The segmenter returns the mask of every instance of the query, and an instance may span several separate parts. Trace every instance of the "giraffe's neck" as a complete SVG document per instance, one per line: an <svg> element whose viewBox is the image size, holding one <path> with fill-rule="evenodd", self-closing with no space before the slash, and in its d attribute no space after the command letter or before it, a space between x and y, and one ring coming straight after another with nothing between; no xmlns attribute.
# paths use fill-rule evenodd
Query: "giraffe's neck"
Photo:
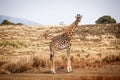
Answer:
<svg viewBox="0 0 120 80"><path fill-rule="evenodd" d="M64 32L70 39L74 33L76 26L77 28L78 23L79 22L75 21L66 29L65 30Z"/></svg>

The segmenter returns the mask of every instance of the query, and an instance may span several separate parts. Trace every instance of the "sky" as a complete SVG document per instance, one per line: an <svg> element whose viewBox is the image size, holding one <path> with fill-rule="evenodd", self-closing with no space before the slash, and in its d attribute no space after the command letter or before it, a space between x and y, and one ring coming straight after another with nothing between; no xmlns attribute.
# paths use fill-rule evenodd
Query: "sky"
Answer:
<svg viewBox="0 0 120 80"><path fill-rule="evenodd" d="M37 22L44 25L54 25L59 24L62 20L64 23L65 24L71 24L75 19L75 15L77 14L81 14L83 16L81 22L81 24L95 24L95 21L100 17L104 15L109 15L115 19L116 19L117 23L120 23L120 0L0 0L0 15L4 15L13 17L26 19Z"/></svg>

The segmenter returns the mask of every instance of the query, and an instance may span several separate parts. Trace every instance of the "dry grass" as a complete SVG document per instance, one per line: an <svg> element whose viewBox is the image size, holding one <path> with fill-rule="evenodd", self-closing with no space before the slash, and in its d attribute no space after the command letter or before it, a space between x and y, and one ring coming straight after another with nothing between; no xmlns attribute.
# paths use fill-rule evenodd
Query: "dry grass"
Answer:
<svg viewBox="0 0 120 80"><path fill-rule="evenodd" d="M3 69L0 69L0 75L8 74L12 74L8 71Z"/></svg>
<svg viewBox="0 0 120 80"><path fill-rule="evenodd" d="M115 55L111 54L107 56L102 60L102 61L106 63L108 63L120 61L120 54Z"/></svg>
<svg viewBox="0 0 120 80"><path fill-rule="evenodd" d="M63 27L48 27L50 28L44 27L36 27L16 26L0 26L0 70L0 74L19 73L22 72L36 68L50 68L49 51L49 43L51 38L59 34L63 31ZM102 67L103 63L105 63L109 64L112 62L119 62L120 60L120 35L120 24L110 24L112 25L106 24L108 25L85 25L78 27L72 40L71 55L72 55L71 59L73 68L95 68ZM56 63L56 69L61 69L66 68L67 64L66 50L62 50L64 51L58 51L58 56L57 54L55 65ZM1 57L2 55L3 57L7 56L9 57L11 61L7 60L3 60L5 59ZM29 56L32 55L32 57L29 57L29 59L24 58L25 55ZM22 57L18 59L15 58L18 57ZM109 56L108 53L111 53Z"/></svg>
<svg viewBox="0 0 120 80"><path fill-rule="evenodd" d="M40 67L44 68L50 66L50 62L48 57L46 57L46 58L40 55L36 55L38 56L34 56L33 59L33 67Z"/></svg>
<svg viewBox="0 0 120 80"><path fill-rule="evenodd" d="M32 63L30 62L23 61L19 60L21 61L15 63L13 62L7 62L9 63L2 65L4 66L0 67L6 71L8 71L12 73L18 73L26 71L32 69Z"/></svg>
<svg viewBox="0 0 120 80"><path fill-rule="evenodd" d="M7 61L0 61L0 67L7 63Z"/></svg>
<svg viewBox="0 0 120 80"><path fill-rule="evenodd" d="M16 62L1 62L1 65L0 70L1 68L0 74L2 74L3 72L3 74L18 73L24 72L28 70L31 70L35 68L41 69L42 68L50 68L50 61L48 56L44 57L43 55L36 55L32 57L28 57L30 58L27 60L24 58L19 58L21 59ZM120 55L117 56L113 55L106 56L106 57L101 60L103 61L101 61L94 59L88 59L88 55L90 56L88 53L87 58L82 58L81 59L80 54L75 54L77 55L72 55L71 59L72 65L72 66L74 69L77 68L98 68L103 66L103 63L107 63L108 64L112 62L120 61ZM58 56L56 59L55 66L56 64L56 69L65 69L67 66L67 57L64 55L60 55L62 56Z"/></svg>
<svg viewBox="0 0 120 80"><path fill-rule="evenodd" d="M5 47L10 46L14 48L24 47L28 47L27 46L25 43L17 41L16 42L10 41L3 41L1 42L0 43L0 47Z"/></svg>

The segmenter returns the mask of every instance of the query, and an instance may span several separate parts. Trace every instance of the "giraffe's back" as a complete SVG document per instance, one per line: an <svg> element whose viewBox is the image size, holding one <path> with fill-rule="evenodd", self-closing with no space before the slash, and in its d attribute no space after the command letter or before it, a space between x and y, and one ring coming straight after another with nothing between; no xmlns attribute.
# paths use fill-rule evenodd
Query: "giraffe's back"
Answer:
<svg viewBox="0 0 120 80"><path fill-rule="evenodd" d="M70 39L66 34L62 34L62 35L57 36L53 38L50 44L51 48L57 49L61 49L59 50L64 49L69 46L70 46Z"/></svg>

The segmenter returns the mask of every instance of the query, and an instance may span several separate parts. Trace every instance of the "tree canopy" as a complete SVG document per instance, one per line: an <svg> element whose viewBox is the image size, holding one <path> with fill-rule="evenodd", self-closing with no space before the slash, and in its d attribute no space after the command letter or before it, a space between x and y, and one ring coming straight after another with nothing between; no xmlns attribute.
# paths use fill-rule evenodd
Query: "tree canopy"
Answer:
<svg viewBox="0 0 120 80"><path fill-rule="evenodd" d="M3 25L13 25L15 24L7 20L2 20L4 21L0 24Z"/></svg>
<svg viewBox="0 0 120 80"><path fill-rule="evenodd" d="M2 25L24 25L22 23L18 23L16 24L7 20L3 20L1 24Z"/></svg>
<svg viewBox="0 0 120 80"><path fill-rule="evenodd" d="M116 23L116 20L110 16L106 15L99 18L99 19L94 22L97 24L109 24Z"/></svg>

